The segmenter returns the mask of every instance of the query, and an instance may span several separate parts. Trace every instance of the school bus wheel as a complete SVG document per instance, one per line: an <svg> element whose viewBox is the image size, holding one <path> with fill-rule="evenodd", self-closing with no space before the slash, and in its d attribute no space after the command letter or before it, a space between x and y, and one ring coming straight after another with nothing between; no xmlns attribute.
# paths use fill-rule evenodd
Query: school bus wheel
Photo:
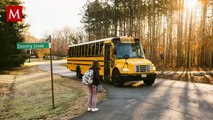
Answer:
<svg viewBox="0 0 213 120"><path fill-rule="evenodd" d="M78 78L82 78L81 70L79 66L77 66L76 69L76 77Z"/></svg>
<svg viewBox="0 0 213 120"><path fill-rule="evenodd" d="M155 79L151 78L152 79L145 79L143 80L145 84L150 86L154 83Z"/></svg>
<svg viewBox="0 0 213 120"><path fill-rule="evenodd" d="M118 86L122 86L123 85L123 81L122 81L120 73L118 69L114 69L112 75L112 81L113 85Z"/></svg>

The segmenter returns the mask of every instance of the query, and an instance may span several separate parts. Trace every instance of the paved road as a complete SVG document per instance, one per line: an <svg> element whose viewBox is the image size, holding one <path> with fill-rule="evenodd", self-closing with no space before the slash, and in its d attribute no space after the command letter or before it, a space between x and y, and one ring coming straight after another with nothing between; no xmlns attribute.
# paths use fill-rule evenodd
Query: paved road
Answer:
<svg viewBox="0 0 213 120"><path fill-rule="evenodd" d="M97 112L88 112L83 115L79 117L75 118L75 120L198 120L196 119L205 120L213 120L213 85L185 82L171 80L157 79L156 78L156 82L151 86L146 86L142 84L138 87L126 86L121 88L115 87L111 85L104 84L105 88L107 89L108 95L106 99L97 105L101 109ZM62 62L53 63L54 73L62 75L67 77L74 78L75 74L76 73L72 73L65 68L58 65ZM39 65L38 68L49 71L49 65Z"/></svg>

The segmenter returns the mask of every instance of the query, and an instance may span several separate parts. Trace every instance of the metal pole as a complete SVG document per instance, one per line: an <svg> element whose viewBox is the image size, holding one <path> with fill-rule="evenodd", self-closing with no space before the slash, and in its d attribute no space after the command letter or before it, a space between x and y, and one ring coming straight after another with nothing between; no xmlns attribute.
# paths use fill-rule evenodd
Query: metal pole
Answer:
<svg viewBox="0 0 213 120"><path fill-rule="evenodd" d="M30 61L31 55L31 50L29 50L29 62L32 62Z"/></svg>
<svg viewBox="0 0 213 120"><path fill-rule="evenodd" d="M53 74L52 61L52 50L50 46L50 65L51 75L51 79L52 93L52 102L53 110L55 108L54 103L54 92L53 79ZM51 36L49 36L50 43L51 45Z"/></svg>

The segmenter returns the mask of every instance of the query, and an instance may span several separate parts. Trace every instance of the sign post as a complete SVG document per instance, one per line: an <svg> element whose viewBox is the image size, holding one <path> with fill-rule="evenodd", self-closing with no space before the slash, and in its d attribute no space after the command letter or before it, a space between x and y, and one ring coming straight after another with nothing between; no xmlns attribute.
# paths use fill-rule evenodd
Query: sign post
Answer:
<svg viewBox="0 0 213 120"><path fill-rule="evenodd" d="M55 108L54 103L54 92L53 79L53 74L52 61L52 50L50 46L50 65L51 75L51 79L52 93L52 102L53 110ZM51 45L51 36L48 37L50 38L48 38Z"/></svg>
<svg viewBox="0 0 213 120"><path fill-rule="evenodd" d="M51 36L48 37L50 38L46 39L50 41L48 42L38 42L30 43L18 42L16 45L17 49L20 50L29 50L31 51L33 49L42 49L49 48L50 50L50 65L51 75L51 79L52 95L52 103L53 109L55 108L54 103L54 92L53 79L53 75L52 60L52 56L51 41Z"/></svg>

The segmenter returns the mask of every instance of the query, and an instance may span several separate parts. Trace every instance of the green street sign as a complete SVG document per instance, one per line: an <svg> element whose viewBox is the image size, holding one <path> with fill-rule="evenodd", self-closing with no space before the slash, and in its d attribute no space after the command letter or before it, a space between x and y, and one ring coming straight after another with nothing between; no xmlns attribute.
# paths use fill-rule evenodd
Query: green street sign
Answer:
<svg viewBox="0 0 213 120"><path fill-rule="evenodd" d="M30 43L26 43L20 42L16 44L18 50L27 49L38 49L51 48L51 44L48 42L44 42Z"/></svg>

